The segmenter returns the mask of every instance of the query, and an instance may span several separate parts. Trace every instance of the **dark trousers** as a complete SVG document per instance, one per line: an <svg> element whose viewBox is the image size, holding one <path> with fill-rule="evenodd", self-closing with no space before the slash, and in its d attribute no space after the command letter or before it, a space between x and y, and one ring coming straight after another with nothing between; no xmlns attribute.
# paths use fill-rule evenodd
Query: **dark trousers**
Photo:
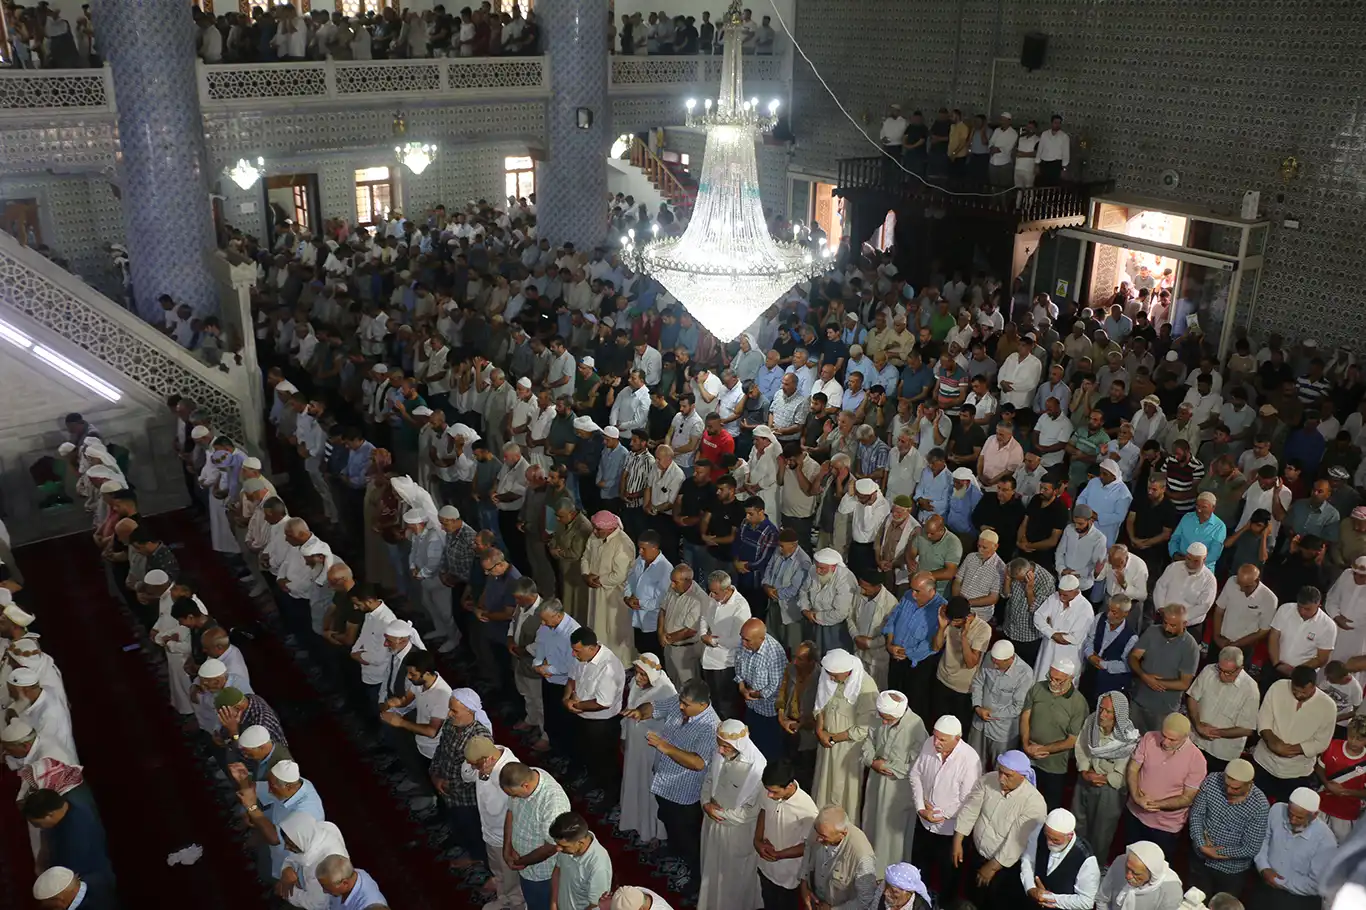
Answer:
<svg viewBox="0 0 1366 910"><path fill-rule="evenodd" d="M1323 905L1322 899L1317 895L1303 895L1293 894L1285 890L1271 887L1259 876L1255 876L1247 906L1249 910L1319 910Z"/></svg>
<svg viewBox="0 0 1366 910"><path fill-rule="evenodd" d="M633 629L633 644L638 654L655 653L659 651L659 644L657 632L651 632L638 629Z"/></svg>
<svg viewBox="0 0 1366 910"><path fill-rule="evenodd" d="M968 873L963 877L966 882L969 901L977 908L1007 908L1020 906L1023 895L1018 864L1000 868L988 883L982 887L977 884L977 873L988 861L978 853L970 838L965 838L965 865Z"/></svg>
<svg viewBox="0 0 1366 910"><path fill-rule="evenodd" d="M930 694L938 659L932 656L912 667L909 660L892 660L889 667L889 688L906 694L909 708L922 718L931 716Z"/></svg>
<svg viewBox="0 0 1366 910"><path fill-rule="evenodd" d="M525 534L518 526L518 512L509 510L498 510L498 530L507 546L506 557L525 576L530 576L532 572L527 555Z"/></svg>
<svg viewBox="0 0 1366 910"><path fill-rule="evenodd" d="M633 541L638 540L641 532L645 529L646 518L643 508L639 507L621 509L618 514L622 521L623 529Z"/></svg>
<svg viewBox="0 0 1366 910"><path fill-rule="evenodd" d="M770 881L761 871L759 877L764 910L798 910L798 888L786 889Z"/></svg>
<svg viewBox="0 0 1366 910"><path fill-rule="evenodd" d="M657 815L666 832L668 846L687 867L692 874L692 880L696 882L700 873L700 845L703 812L700 803L685 805L657 796Z"/></svg>
<svg viewBox="0 0 1366 910"><path fill-rule="evenodd" d="M1037 661L1038 654L1041 648L1042 639L1037 639L1031 642L1020 642L1012 640L1017 657L1021 658L1028 666L1034 666Z"/></svg>
<svg viewBox="0 0 1366 910"><path fill-rule="evenodd" d="M1254 762L1255 773L1254 778L1254 783L1266 796L1272 802L1288 802L1291 794L1297 787L1305 787L1313 790L1318 786L1317 782L1312 776L1292 778L1281 778L1272 774L1259 764Z"/></svg>
<svg viewBox="0 0 1366 910"><path fill-rule="evenodd" d="M621 765L619 756L621 729L620 717L597 720L580 717L576 726L578 735L575 743L580 761L586 765L593 780L606 794L609 806L614 804L619 797L620 789Z"/></svg>
<svg viewBox="0 0 1366 910"><path fill-rule="evenodd" d="M1151 841L1161 847L1165 856L1174 856L1179 844L1180 836L1176 833L1163 831L1149 827L1141 821L1130 811L1126 811L1124 820L1125 832L1128 843L1132 843L1143 840Z"/></svg>
<svg viewBox="0 0 1366 910"><path fill-rule="evenodd" d="M799 546L809 555L813 553L812 536L812 531L814 524L814 520L811 516L802 518L782 515L782 525L784 529L791 528L797 533Z"/></svg>
<svg viewBox="0 0 1366 910"><path fill-rule="evenodd" d="M752 709L746 709L745 721L751 740L768 761L777 761L784 755L786 734L778 723L776 715L772 716L763 715Z"/></svg>
<svg viewBox="0 0 1366 910"><path fill-rule="evenodd" d="M551 886L551 880L532 881L522 877L519 882L527 910L550 910L552 893Z"/></svg>
<svg viewBox="0 0 1366 910"><path fill-rule="evenodd" d="M1049 809L1066 808L1064 801L1064 794L1067 776L1065 772L1061 773L1047 772L1035 768L1037 789L1044 798Z"/></svg>
<svg viewBox="0 0 1366 910"><path fill-rule="evenodd" d="M933 682L931 701L931 716L936 719L945 715L951 715L957 718L965 731L969 726L973 714L971 692L961 693L950 688L936 677Z"/></svg>
<svg viewBox="0 0 1366 910"><path fill-rule="evenodd" d="M917 825L912 850L912 863L924 872L927 877L931 874L930 870L937 870L938 882L938 906L950 906L956 902L963 867L955 867L951 861L953 836L932 833L921 827L916 819L910 823Z"/></svg>
<svg viewBox="0 0 1366 910"><path fill-rule="evenodd" d="M1190 861L1189 881L1192 886L1200 889L1210 896L1223 891L1235 897L1240 897L1248 877L1247 870L1235 873L1219 871L1211 868L1199 854L1193 854Z"/></svg>
<svg viewBox="0 0 1366 910"><path fill-rule="evenodd" d="M1061 160L1053 161L1039 161L1036 185L1041 186L1055 186L1060 184L1062 180L1063 168Z"/></svg>
<svg viewBox="0 0 1366 910"><path fill-rule="evenodd" d="M452 805L445 808L452 834L451 841L463 849L469 857L480 862L487 862L487 850L483 839L479 811L477 806Z"/></svg>
<svg viewBox="0 0 1366 910"><path fill-rule="evenodd" d="M735 680L734 668L726 668L714 670L704 668L701 673L711 692L712 706L723 721L740 717L740 700L738 686Z"/></svg>
<svg viewBox="0 0 1366 910"><path fill-rule="evenodd" d="M1212 775L1216 773L1221 773L1226 769L1229 762L1212 756L1202 750L1207 764L1207 774Z"/></svg>
<svg viewBox="0 0 1366 910"><path fill-rule="evenodd" d="M562 700L565 694L565 685L558 685L542 679L542 692L545 720L545 732L554 745L564 746L571 742L574 734L573 723L574 716L564 707Z"/></svg>

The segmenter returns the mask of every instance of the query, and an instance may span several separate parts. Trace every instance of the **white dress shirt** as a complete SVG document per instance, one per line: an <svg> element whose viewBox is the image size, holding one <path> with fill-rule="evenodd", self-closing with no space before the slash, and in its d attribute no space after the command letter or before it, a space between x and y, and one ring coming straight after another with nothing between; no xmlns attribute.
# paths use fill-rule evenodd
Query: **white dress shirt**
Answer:
<svg viewBox="0 0 1366 910"><path fill-rule="evenodd" d="M1184 560L1178 560L1167 567L1153 587L1153 602L1160 608L1170 604L1183 604L1187 609L1187 623L1192 626L1203 622L1213 605L1217 595L1217 581L1207 566L1202 566L1195 574L1189 571Z"/></svg>
<svg viewBox="0 0 1366 910"><path fill-rule="evenodd" d="M792 796L784 800L775 801L764 792L760 798L759 808L764 812L764 838L777 850L781 851L805 842L811 833L818 810L812 798L799 785ZM759 858L759 871L762 876L780 887L791 890L798 886L803 858L799 856L770 862Z"/></svg>
<svg viewBox="0 0 1366 910"><path fill-rule="evenodd" d="M992 132L988 144L997 151L991 153L990 164L996 166L1011 165L1013 152L1018 141L1018 132L1012 127L1003 128L999 127Z"/></svg>
<svg viewBox="0 0 1366 910"><path fill-rule="evenodd" d="M575 683L575 700L580 701L592 701L606 707L599 710L583 712L580 716L592 720L607 720L620 714L622 698L625 686L625 671L620 659L606 645L599 645L597 652L590 661L576 660L568 673Z"/></svg>
<svg viewBox="0 0 1366 910"><path fill-rule="evenodd" d="M1148 594L1149 569L1144 560L1129 553L1123 570L1124 582L1122 586L1117 583L1115 571L1107 558L1105 566L1097 580L1104 583L1107 597L1122 594L1131 598L1137 604L1142 604Z"/></svg>
<svg viewBox="0 0 1366 910"><path fill-rule="evenodd" d="M1040 135L1037 150L1037 160L1042 161L1060 161L1065 169L1070 164L1070 138L1068 134L1061 130L1054 131L1050 129L1045 131Z"/></svg>
<svg viewBox="0 0 1366 910"><path fill-rule="evenodd" d="M1310 620L1305 620L1299 615L1296 603L1287 603L1281 605L1272 619L1271 628L1279 633L1279 653L1276 659L1293 667L1307 662L1315 657L1319 649L1334 649L1339 626L1321 608Z"/></svg>
<svg viewBox="0 0 1366 910"><path fill-rule="evenodd" d="M452 693L452 687L438 674L432 685L425 688L414 687L410 682L409 687L415 694L414 701L408 706L413 716L413 722L419 725L425 725L438 718L444 719L449 711L449 703ZM417 750L424 757L430 760L434 755L440 739L440 726L435 736L414 734Z"/></svg>
<svg viewBox="0 0 1366 910"><path fill-rule="evenodd" d="M740 629L751 616L750 608L745 598L735 589L730 596L723 604L708 596L702 612L699 634L716 636L716 643L704 647L702 658L702 669L719 670L735 666L735 651L741 644Z"/></svg>
<svg viewBox="0 0 1366 910"><path fill-rule="evenodd" d="M1077 872L1074 885L1075 891L1067 894L1045 892L1045 896L1051 899L1051 905L1059 910L1090 910L1095 904L1095 899L1100 883L1100 873L1097 858L1093 855L1084 860ZM1047 855L1047 869L1041 872L1035 870L1035 859L1045 826L1039 824L1030 836L1019 861L1019 876L1026 892L1035 887L1034 879L1054 870L1072 850L1077 841L1075 835L1062 850L1054 852L1050 850Z"/></svg>
<svg viewBox="0 0 1366 910"><path fill-rule="evenodd" d="M1223 610L1220 628L1221 635L1233 642L1261 630L1268 630L1279 605L1275 593L1263 583L1259 583L1251 594L1246 594L1238 584L1236 577L1230 577L1216 600L1216 606Z"/></svg>
<svg viewBox="0 0 1366 910"><path fill-rule="evenodd" d="M503 844L504 825L508 809L508 797L500 784L500 775L503 767L511 763L519 763L518 759L508 747L501 747L502 753L486 779L468 762L461 764L461 780L474 783L477 803L480 815L482 836L486 846L500 848Z"/></svg>
<svg viewBox="0 0 1366 910"><path fill-rule="evenodd" d="M843 402L843 388L837 380L822 381L818 379L813 384L810 394L823 393L827 396L827 408L841 409Z"/></svg>

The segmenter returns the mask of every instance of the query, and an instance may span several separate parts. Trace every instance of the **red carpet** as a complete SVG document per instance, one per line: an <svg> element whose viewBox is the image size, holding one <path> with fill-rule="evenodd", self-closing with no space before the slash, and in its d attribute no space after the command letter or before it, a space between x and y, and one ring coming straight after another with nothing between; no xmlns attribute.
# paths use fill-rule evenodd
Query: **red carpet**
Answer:
<svg viewBox="0 0 1366 910"><path fill-rule="evenodd" d="M17 555L30 582L31 601L42 617L45 646L65 671L78 747L106 825L121 896L127 907L166 906L171 895L200 909L268 907L270 902L240 844L231 816L198 760L145 655L121 650L137 639L124 611L111 599L93 547L83 534L22 548ZM354 861L375 876L392 906L406 910L455 910L479 906L485 897L449 870L421 821L412 818L336 717L286 643L268 634L243 646L255 690L280 713L294 756L322 796L328 819L340 826ZM210 548L206 533L184 512L156 520L187 574L198 579L209 611L228 629L262 620L260 606L244 596L233 575ZM0 906L28 907L32 873L26 825L10 812L0 828ZM666 879L625 841L612 836L611 825L586 813L614 860L616 883L645 884L666 894ZM205 847L204 857L193 867L166 867L165 855L193 842ZM500 722L492 704L496 736L524 758L532 755L527 744ZM453 685L459 684L462 668L447 664L442 672ZM586 810L571 788L578 809Z"/></svg>

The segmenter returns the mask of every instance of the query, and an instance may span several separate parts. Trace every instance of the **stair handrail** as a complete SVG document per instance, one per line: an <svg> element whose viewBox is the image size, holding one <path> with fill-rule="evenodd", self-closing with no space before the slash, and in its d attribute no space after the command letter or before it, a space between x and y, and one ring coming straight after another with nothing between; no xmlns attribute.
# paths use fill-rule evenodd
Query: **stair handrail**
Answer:
<svg viewBox="0 0 1366 910"><path fill-rule="evenodd" d="M661 192L675 204L682 200L691 200L692 193L654 152L637 136L633 136L630 148L630 160L632 165L643 170L651 180L659 179Z"/></svg>

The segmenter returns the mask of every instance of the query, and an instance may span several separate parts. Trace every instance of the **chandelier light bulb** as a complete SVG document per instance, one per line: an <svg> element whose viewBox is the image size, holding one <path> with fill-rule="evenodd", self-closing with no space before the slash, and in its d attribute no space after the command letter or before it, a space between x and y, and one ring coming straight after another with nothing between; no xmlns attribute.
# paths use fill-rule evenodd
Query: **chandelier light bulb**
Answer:
<svg viewBox="0 0 1366 910"><path fill-rule="evenodd" d="M712 101L709 97L704 103L705 110L709 112L712 108Z"/></svg>
<svg viewBox="0 0 1366 910"><path fill-rule="evenodd" d="M772 99L769 105L769 110L770 114L776 114L777 111L780 105L780 101L777 99Z"/></svg>
<svg viewBox="0 0 1366 910"><path fill-rule="evenodd" d="M696 99L690 98L686 101L686 107L688 111L692 111L697 105Z"/></svg>
<svg viewBox="0 0 1366 910"><path fill-rule="evenodd" d="M652 233L657 236L660 228L658 223L656 222L651 225Z"/></svg>
<svg viewBox="0 0 1366 910"><path fill-rule="evenodd" d="M421 175L432 162L437 150L435 145L417 142L410 142L395 149L396 154L401 163L416 175Z"/></svg>
<svg viewBox="0 0 1366 910"><path fill-rule="evenodd" d="M636 233L634 228L628 229L628 236L631 240L635 240Z"/></svg>
<svg viewBox="0 0 1366 910"><path fill-rule="evenodd" d="M245 158L240 159L232 168L224 168L224 174L230 179L242 190L249 190L264 174L264 158L258 157L254 165Z"/></svg>

